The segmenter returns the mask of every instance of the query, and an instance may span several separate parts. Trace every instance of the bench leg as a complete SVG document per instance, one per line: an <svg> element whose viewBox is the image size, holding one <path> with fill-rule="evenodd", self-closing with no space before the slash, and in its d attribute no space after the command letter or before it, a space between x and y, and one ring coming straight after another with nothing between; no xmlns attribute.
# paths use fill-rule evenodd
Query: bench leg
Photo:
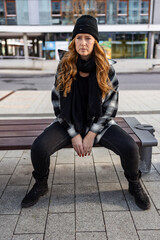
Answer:
<svg viewBox="0 0 160 240"><path fill-rule="evenodd" d="M150 172L151 168L152 151L152 147L141 147L139 148L140 156L140 169L142 173L146 173Z"/></svg>

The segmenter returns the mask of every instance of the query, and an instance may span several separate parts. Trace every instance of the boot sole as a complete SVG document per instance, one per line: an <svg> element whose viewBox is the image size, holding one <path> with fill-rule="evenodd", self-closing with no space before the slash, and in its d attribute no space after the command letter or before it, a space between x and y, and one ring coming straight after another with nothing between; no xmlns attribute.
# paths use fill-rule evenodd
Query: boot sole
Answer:
<svg viewBox="0 0 160 240"><path fill-rule="evenodd" d="M134 197L136 205L143 210L147 210L150 209L151 203L150 205L150 202L148 206L145 206L139 203L136 199L133 193L129 190L129 193Z"/></svg>
<svg viewBox="0 0 160 240"><path fill-rule="evenodd" d="M40 195L38 199L35 201L33 201L29 203L21 203L21 207L24 208L28 208L34 205L39 201L40 197L46 195L48 193L49 189L47 189L44 193Z"/></svg>

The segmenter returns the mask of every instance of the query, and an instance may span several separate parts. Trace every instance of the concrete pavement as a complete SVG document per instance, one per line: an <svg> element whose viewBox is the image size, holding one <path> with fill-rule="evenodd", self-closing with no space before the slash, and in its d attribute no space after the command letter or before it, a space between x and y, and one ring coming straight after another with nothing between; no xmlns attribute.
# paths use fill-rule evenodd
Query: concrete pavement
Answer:
<svg viewBox="0 0 160 240"><path fill-rule="evenodd" d="M141 211L135 204L132 196L129 196L127 183L122 170L119 157L112 152L104 148L93 148L92 155L84 158L78 157L72 149L64 149L57 152L51 157L51 167L49 179L49 186L50 190L48 194L42 197L36 205L28 209L21 209L20 205L21 201L25 194L31 187L34 181L31 176L32 168L30 156L30 151L26 150L22 151L0 151L0 239L5 240L91 240L160 240L160 97L160 91L120 91L119 116L135 116L142 123L152 124L156 130L155 135L159 142L158 147L153 147L152 162L152 168L150 173L143 175L142 182L151 200L151 209L147 211ZM35 118L48 117L53 117L53 112L50 100L50 91L17 91L0 101L0 107L1 119L15 118L24 118L31 117ZM9 92L0 91L0 98Z"/></svg>

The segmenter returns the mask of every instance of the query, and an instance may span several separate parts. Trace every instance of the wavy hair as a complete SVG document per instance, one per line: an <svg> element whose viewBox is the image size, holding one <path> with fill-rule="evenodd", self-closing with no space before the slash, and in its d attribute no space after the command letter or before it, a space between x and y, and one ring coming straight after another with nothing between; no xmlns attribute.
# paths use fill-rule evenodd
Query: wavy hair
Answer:
<svg viewBox="0 0 160 240"><path fill-rule="evenodd" d="M57 91L58 90L64 91L63 92L63 94L66 98L67 94L71 91L71 86L73 81L76 79L77 69L76 62L77 64L78 54L75 48L75 40L73 39L68 48L69 51L65 53L58 66ZM106 55L104 49L100 46L96 40L95 41L93 52L94 56L95 54L96 72L96 76L99 87L101 89L102 95L103 100L105 97L112 88L112 86L110 80L108 76L109 70L109 63L106 57Z"/></svg>

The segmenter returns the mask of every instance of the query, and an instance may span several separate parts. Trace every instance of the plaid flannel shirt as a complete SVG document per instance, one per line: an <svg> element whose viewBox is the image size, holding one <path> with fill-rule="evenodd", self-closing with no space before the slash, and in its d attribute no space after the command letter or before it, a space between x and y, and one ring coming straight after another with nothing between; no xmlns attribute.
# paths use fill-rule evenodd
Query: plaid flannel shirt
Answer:
<svg viewBox="0 0 160 240"><path fill-rule="evenodd" d="M101 138L106 131L111 125L116 124L114 120L113 119L115 116L117 112L118 108L118 88L119 84L116 75L115 71L112 65L110 65L109 76L111 82L114 90L110 90L105 99L103 100L102 105L102 109L103 115L96 120L96 122L94 118L91 125L92 126L86 127L86 133L89 131L96 133L95 142L96 143L98 143ZM59 121L59 123L66 127L67 131L71 138L72 138L79 134L76 130L74 126L75 125L70 122L68 122L60 118L61 107L60 104L60 96L59 91L56 90L56 83L57 75L56 73L55 82L55 83L53 87L51 96L55 114L56 118L54 122Z"/></svg>

